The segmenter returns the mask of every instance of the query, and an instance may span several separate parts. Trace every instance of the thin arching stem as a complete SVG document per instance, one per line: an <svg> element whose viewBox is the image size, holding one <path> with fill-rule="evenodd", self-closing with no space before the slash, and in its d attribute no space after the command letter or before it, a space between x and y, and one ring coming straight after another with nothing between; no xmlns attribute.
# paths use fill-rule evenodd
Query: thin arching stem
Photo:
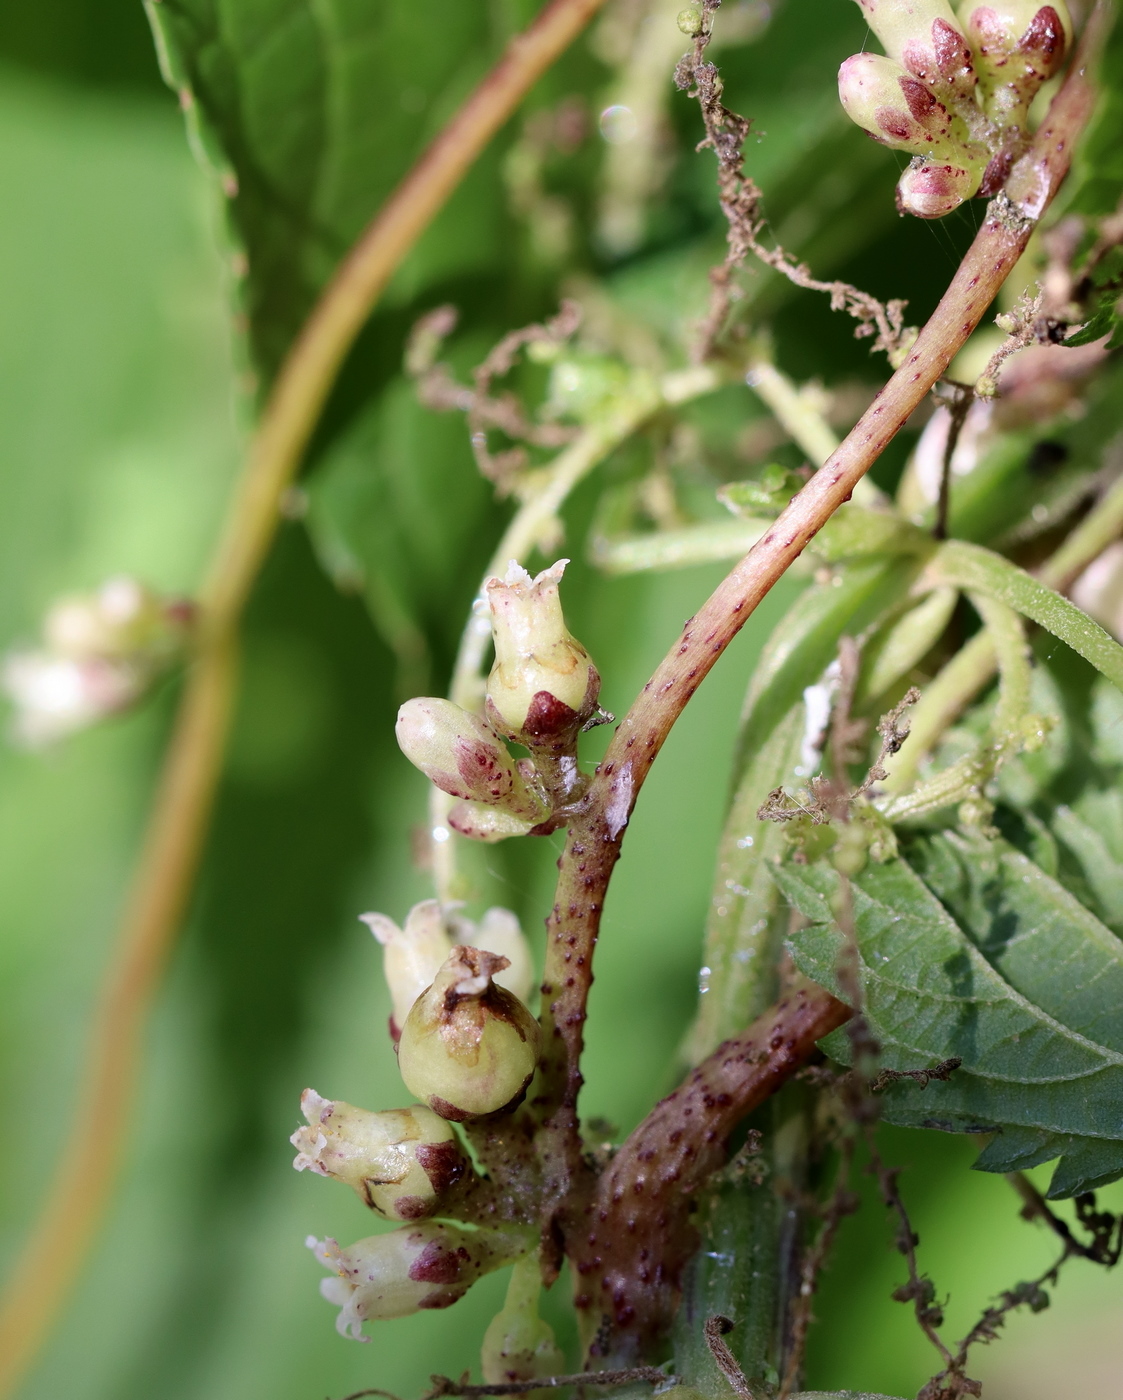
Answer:
<svg viewBox="0 0 1123 1400"><path fill-rule="evenodd" d="M0 1301L0 1397L9 1396L32 1361L77 1278L112 1191L141 1054L144 1030L166 957L185 910L204 841L220 771L235 675L235 639L242 611L275 534L281 501L297 470L342 361L392 275L476 159L532 86L592 18L604 0L552 0L527 30L513 38L502 57L421 157L347 256L318 302L281 368L256 433L201 595L201 630L158 786L128 906L102 989L75 1120L59 1158L61 1165Z"/></svg>
<svg viewBox="0 0 1123 1400"><path fill-rule="evenodd" d="M586 1007L605 897L637 795L674 723L714 664L764 597L853 490L939 379L979 322L1021 254L1067 172L1078 139L1091 114L1096 93L1089 68L1106 30L1107 7L1099 0L1071 68L1029 150L1013 171L1006 191L991 202L983 224L937 308L899 368L835 452L685 626L681 634L619 726L567 836L553 908L547 920L547 946L543 996L543 1060L539 1094L535 1106L545 1121L539 1144L554 1208L546 1210L548 1223L573 1209L567 1199L586 1177L576 1113Z"/></svg>

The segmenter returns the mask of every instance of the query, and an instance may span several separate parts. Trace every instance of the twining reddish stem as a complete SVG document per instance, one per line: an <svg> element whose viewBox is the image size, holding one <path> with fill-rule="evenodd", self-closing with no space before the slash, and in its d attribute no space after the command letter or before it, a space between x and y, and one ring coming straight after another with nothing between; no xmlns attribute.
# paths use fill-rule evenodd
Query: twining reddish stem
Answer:
<svg viewBox="0 0 1123 1400"><path fill-rule="evenodd" d="M1107 31L1108 7L1098 0L1071 68L1029 150L1012 172L1008 190L989 203L985 220L937 308L904 361L836 451L685 626L681 634L619 726L570 830L561 858L555 903L549 917L543 999L544 1052L536 1109L545 1119L540 1141L548 1188L557 1204L585 1177L576 1114L587 998L592 979L592 959L609 882L639 790L676 719L726 647L764 597L851 492L939 379L976 326L1025 248L1033 229L1066 175L1079 136L1091 114L1096 93L1089 69Z"/></svg>
<svg viewBox="0 0 1123 1400"><path fill-rule="evenodd" d="M817 1041L844 1023L853 1014L848 1006L817 986L804 982L739 1035L724 1042L645 1118L602 1173L570 1245L570 1259L576 1273L575 1306L588 1317L587 1333L596 1336L589 1354L623 1364L646 1355L649 1346L664 1334L679 1300L682 1270L696 1249L698 1237L688 1212L691 1198L725 1161L727 1139L740 1121L780 1087L812 1055Z"/></svg>
<svg viewBox="0 0 1123 1400"><path fill-rule="evenodd" d="M9 1278L0 1307L0 1397L10 1394L28 1367L76 1278L112 1191L143 1041L143 1030L169 947L182 918L203 845L221 765L233 686L235 639L243 608L276 530L282 497L295 474L338 370L383 288L483 149L539 77L578 35L605 0L552 0L528 29L511 40L503 56L419 159L347 256L319 300L284 362L263 413L202 593L200 638L163 766L131 896L102 991L77 1112L47 1199Z"/></svg>

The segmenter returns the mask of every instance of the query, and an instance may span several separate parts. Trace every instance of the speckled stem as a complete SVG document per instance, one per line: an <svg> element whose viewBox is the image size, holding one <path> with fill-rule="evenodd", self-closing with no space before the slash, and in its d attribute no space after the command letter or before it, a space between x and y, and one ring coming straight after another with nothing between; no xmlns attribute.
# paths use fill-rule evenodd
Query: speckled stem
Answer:
<svg viewBox="0 0 1123 1400"><path fill-rule="evenodd" d="M739 1122L780 1087L812 1055L817 1041L850 1018L850 1008L822 989L805 981L738 1036L727 1040L654 1109L626 1141L601 1176L570 1250L576 1276L575 1303L594 1341L589 1355L612 1358L612 1364L630 1364L629 1358L646 1355L649 1346L665 1333L678 1303L682 1271L697 1246L697 1233L689 1216L690 1199L725 1161L726 1141Z"/></svg>
<svg viewBox="0 0 1123 1400"><path fill-rule="evenodd" d="M580 1195L589 1170L583 1164L576 1114L586 1003L592 980L592 962L606 891L640 787L676 719L723 651L764 597L852 491L942 375L982 317L1022 252L1068 169L1079 136L1091 114L1096 94L1089 66L1102 43L1108 16L1107 4L1098 0L1071 68L1031 146L1011 174L1008 190L990 202L985 220L942 300L900 367L838 448L687 625L623 720L571 825L561 858L555 903L547 922L547 947L543 994L543 1060L533 1107L544 1120L538 1140L547 1191L546 1213L556 1244L566 1229L558 1210L568 1194Z"/></svg>

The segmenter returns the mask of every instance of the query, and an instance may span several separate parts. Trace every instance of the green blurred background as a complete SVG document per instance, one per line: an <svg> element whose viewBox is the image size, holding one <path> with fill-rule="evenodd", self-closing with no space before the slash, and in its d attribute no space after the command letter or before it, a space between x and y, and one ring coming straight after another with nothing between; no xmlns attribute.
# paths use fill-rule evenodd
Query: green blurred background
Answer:
<svg viewBox="0 0 1123 1400"><path fill-rule="evenodd" d="M322 432L309 479L321 550L352 589L330 582L301 523L285 523L251 604L235 733L199 892L157 1009L120 1191L78 1291L21 1396L26 1400L318 1400L369 1384L416 1396L432 1371L463 1371L502 1293L503 1276L486 1278L455 1309L374 1327L368 1347L338 1338L304 1236L369 1234L369 1216L349 1194L290 1168L301 1088L377 1107L402 1096L384 1028L387 1006L374 945L355 915L372 907L399 918L428 887L409 859L411 826L423 818L424 785L392 744L398 661L386 642L385 587L397 587L425 640L438 686L481 566L505 518L475 474L460 421L424 414L397 371L404 331L419 312L448 299L464 307L463 363L504 330L556 305L557 271L534 262L504 205L499 158L518 134L513 123L408 264L351 360ZM396 114L395 136L357 146L332 217L295 251L251 189L233 216L263 274L245 291L217 184L190 153L176 99L162 84L139 0L15 0L0 18L0 645L28 639L52 597L128 570L167 590L196 585L239 462L254 386L244 327L267 374L327 269L445 111L534 6L499 0L411 6L368 0L341 8L386 42L356 100ZM43 756L0 750L0 1065L9 1125L0 1165L0 1250L11 1259L37 1205L67 1124L99 975L107 956L175 697L171 685L140 710ZM689 1020L736 715L754 656L797 585L786 582L754 619L680 723L642 798L608 908L591 1008L585 1108L627 1130L672 1082L676 1046ZM969 213L938 228L895 222L888 197L897 169L834 115L833 68L863 41L859 12L843 0L788 0L754 42L721 55L736 104L758 116L760 180L801 247L880 294L910 295L917 315L933 303L974 226ZM968 1172L972 1147L941 1135L887 1133L922 1240L922 1263L949 1296L953 1332L968 1324L993 1293L1041 1269L1053 1246L1038 1228L1023 1225L1002 1179ZM901 1276L882 1209L872 1203L847 1225L820 1297L809 1384L912 1394L934 1367L908 1312L887 1297ZM1122 1280L1075 1261L1044 1316L1016 1317L976 1366L989 1400L1106 1399L1123 1393ZM719 570L605 581L577 559L571 571L571 622L603 669L605 703L621 710ZM688 155L695 114L679 103L680 152L642 249L621 263L585 258L632 299L672 296L684 269L704 265L719 241L708 163ZM775 302L780 360L793 375L875 376L864 350L818 301ZM489 897L517 909L539 944L555 851L550 841L488 849ZM583 44L542 84L531 105L581 91L593 105L610 95L610 72ZM576 549L596 496L589 487L569 511ZM595 137L562 178L579 186L598 151ZM733 415L758 413L744 390L728 399ZM240 7L215 7L220 26ZM842 161L848 180L823 178Z"/></svg>

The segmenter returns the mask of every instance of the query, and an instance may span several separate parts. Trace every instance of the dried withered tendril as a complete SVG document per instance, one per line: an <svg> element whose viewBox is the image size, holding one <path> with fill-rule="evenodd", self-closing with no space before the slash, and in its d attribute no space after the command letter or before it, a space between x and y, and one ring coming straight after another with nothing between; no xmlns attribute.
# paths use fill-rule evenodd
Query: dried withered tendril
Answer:
<svg viewBox="0 0 1123 1400"><path fill-rule="evenodd" d="M759 239L767 224L761 209L761 192L744 168L744 142L751 128L751 121L726 107L721 100L723 87L717 66L703 57L712 37L712 21L722 0L703 0L700 25L691 50L682 57L673 74L676 86L698 100L706 133L697 150L712 149L717 159L719 199L728 224L728 252L723 262L710 270L711 301L693 353L700 362L713 353L736 297L735 274L750 253L797 285L809 290L829 293L832 310L843 310L860 322L854 333L860 338L877 335L872 348L894 357L911 333L904 325L905 300L895 299L885 303L843 281L817 280L806 265L796 262L781 246L767 247Z"/></svg>

